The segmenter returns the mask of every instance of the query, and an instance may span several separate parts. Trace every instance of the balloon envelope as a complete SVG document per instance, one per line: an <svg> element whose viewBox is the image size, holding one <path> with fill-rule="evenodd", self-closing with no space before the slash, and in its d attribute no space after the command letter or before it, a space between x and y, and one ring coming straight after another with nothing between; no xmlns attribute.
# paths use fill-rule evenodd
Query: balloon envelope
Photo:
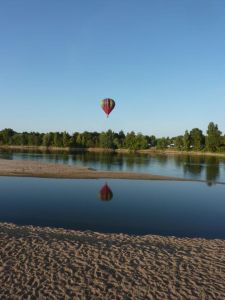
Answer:
<svg viewBox="0 0 225 300"><path fill-rule="evenodd" d="M104 111L107 115L107 116L111 113L115 106L115 101L113 99L107 98L102 100L101 101L101 106Z"/></svg>
<svg viewBox="0 0 225 300"><path fill-rule="evenodd" d="M111 190L107 184L105 184L101 189L99 193L99 195L100 199L104 201L108 201L112 199L113 198L113 194Z"/></svg>

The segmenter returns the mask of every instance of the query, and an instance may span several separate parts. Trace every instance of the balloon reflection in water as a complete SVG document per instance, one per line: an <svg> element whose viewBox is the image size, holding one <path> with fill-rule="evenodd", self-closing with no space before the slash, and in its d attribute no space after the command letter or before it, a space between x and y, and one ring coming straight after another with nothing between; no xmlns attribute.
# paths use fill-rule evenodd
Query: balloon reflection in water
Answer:
<svg viewBox="0 0 225 300"><path fill-rule="evenodd" d="M99 195L100 199L104 201L108 201L112 199L113 198L113 194L107 183L105 183L105 184L101 189L99 193Z"/></svg>

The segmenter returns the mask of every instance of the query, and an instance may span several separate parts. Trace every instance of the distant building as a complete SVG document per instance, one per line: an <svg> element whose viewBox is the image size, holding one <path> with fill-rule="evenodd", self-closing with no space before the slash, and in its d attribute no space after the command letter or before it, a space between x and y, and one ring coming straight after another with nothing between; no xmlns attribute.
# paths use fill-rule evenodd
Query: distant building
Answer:
<svg viewBox="0 0 225 300"><path fill-rule="evenodd" d="M176 146L174 145L176 144L172 143L168 145L167 144L167 148L174 148Z"/></svg>

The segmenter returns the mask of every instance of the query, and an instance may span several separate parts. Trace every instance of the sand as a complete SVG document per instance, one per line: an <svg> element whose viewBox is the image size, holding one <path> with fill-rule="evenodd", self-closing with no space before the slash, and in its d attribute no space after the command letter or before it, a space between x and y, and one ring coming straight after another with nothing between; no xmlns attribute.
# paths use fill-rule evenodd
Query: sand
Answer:
<svg viewBox="0 0 225 300"><path fill-rule="evenodd" d="M0 159L0 176L13 176L36 177L52 178L85 179L112 178L121 179L149 180L162 180L185 181L190 181L207 182L204 180L196 180L192 179L180 178L169 176L164 176L148 174L141 173L127 172L116 172L98 171L94 169L82 167L73 166L56 164L42 163L32 161L12 160ZM225 184L225 183L217 182L220 184Z"/></svg>
<svg viewBox="0 0 225 300"><path fill-rule="evenodd" d="M105 234L88 231L84 232L60 229L56 229L27 226L19 226L0 222L0 299L111 299L221 299L225 299L225 240L217 240L195 239L154 236L133 236L122 234Z"/></svg>

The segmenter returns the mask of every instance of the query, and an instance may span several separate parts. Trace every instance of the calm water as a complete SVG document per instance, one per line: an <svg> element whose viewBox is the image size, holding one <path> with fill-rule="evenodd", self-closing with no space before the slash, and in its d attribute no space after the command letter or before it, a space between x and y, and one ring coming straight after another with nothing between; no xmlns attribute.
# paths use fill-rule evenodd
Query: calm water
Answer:
<svg viewBox="0 0 225 300"><path fill-rule="evenodd" d="M121 180L108 180L108 188L102 188L105 184L105 180L66 180L31 178L0 177L0 222L13 222L17 224L29 224L43 226L51 226L82 230L91 230L103 232L121 232L135 234L157 234L194 237L192 236L211 238L225 238L225 185L218 185L208 186L204 183L186 182L137 181Z"/></svg>
<svg viewBox="0 0 225 300"><path fill-rule="evenodd" d="M56 163L91 167L99 170L126 171L138 172L172 176L187 178L207 180L209 184L213 184L215 182L225 182L225 157L193 156L186 155L178 156L155 155L133 154L119 154L93 153L83 152L70 154L66 153L21 152L4 151L0 150L0 158L26 160L32 160L51 163Z"/></svg>

